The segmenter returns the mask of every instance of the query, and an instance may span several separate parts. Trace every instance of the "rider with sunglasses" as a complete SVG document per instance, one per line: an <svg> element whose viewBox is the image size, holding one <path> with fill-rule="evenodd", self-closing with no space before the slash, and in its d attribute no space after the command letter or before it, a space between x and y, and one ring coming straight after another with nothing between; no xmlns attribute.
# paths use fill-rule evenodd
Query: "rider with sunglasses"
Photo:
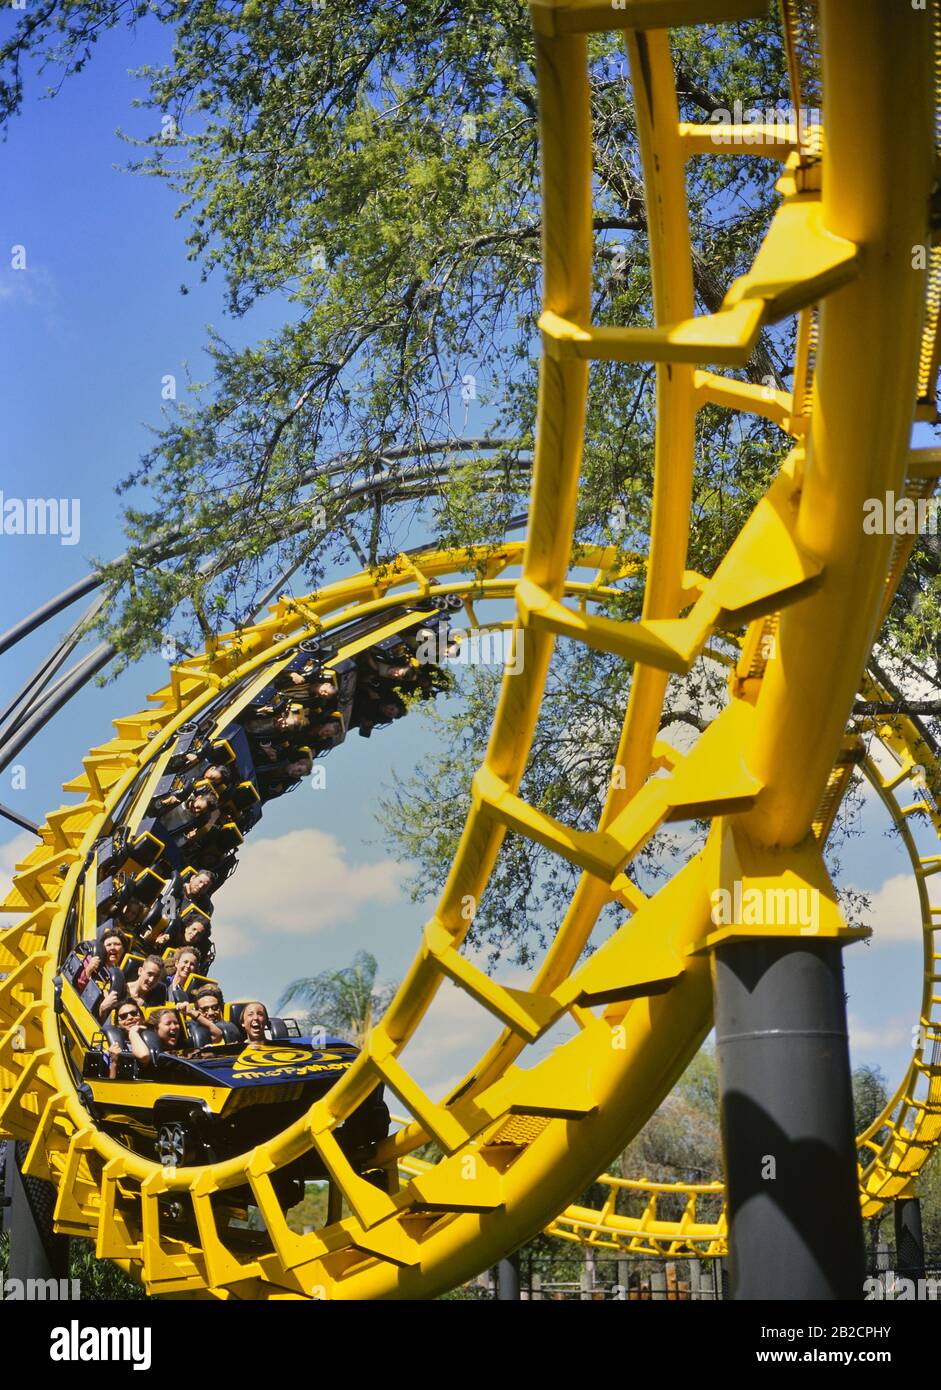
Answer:
<svg viewBox="0 0 941 1390"><path fill-rule="evenodd" d="M115 1015L117 1027L122 1035L120 1041L116 1039L109 1044L109 1077L114 1080L117 1074L118 1058L123 1054L132 1053L131 1035L133 1031L144 1027L144 1019L139 1005L131 999L127 998L119 1004Z"/></svg>

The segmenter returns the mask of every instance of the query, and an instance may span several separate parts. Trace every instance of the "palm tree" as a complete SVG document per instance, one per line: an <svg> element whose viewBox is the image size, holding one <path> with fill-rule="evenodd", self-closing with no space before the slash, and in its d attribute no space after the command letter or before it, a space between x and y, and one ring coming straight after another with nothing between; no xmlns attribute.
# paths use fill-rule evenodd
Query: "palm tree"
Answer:
<svg viewBox="0 0 941 1390"><path fill-rule="evenodd" d="M309 1011L307 1023L311 1033L319 1026L360 1046L371 1026L373 1017L382 1014L395 992L395 985L376 985L377 961L369 952L359 951L354 957L352 964L339 970L322 972L316 976L296 979L290 983L279 999L277 1006L278 1013L295 1000L307 1006Z"/></svg>

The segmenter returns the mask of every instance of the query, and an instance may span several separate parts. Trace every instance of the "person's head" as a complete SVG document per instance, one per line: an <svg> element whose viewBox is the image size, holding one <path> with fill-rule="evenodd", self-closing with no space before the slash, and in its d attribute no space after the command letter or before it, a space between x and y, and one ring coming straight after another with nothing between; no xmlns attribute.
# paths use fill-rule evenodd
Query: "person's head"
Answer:
<svg viewBox="0 0 941 1390"><path fill-rule="evenodd" d="M312 694L314 698L321 699L328 699L334 697L337 693L337 687L334 681L330 679L321 679L313 683L312 690Z"/></svg>
<svg viewBox="0 0 941 1390"><path fill-rule="evenodd" d="M386 720L395 720L403 716L406 711L397 703L391 702L387 702L380 705L379 712L381 717Z"/></svg>
<svg viewBox="0 0 941 1390"><path fill-rule="evenodd" d="M286 766L286 773L289 778L300 778L306 776L312 771L313 761L310 755L306 755L302 758L296 759L288 762Z"/></svg>
<svg viewBox="0 0 941 1390"><path fill-rule="evenodd" d="M98 953L103 962L109 965L118 965L126 953L126 946L124 937L120 932L114 929L107 929L100 937L98 945Z"/></svg>
<svg viewBox="0 0 941 1390"><path fill-rule="evenodd" d="M222 1017L223 999L221 990L213 986L207 986L200 990L196 998L196 1004L201 1013L212 1020L217 1021Z"/></svg>
<svg viewBox="0 0 941 1390"><path fill-rule="evenodd" d="M176 953L173 961L175 981L183 984L197 968L199 961L199 955L195 948L189 946L185 946Z"/></svg>
<svg viewBox="0 0 941 1390"><path fill-rule="evenodd" d="M127 998L118 1005L115 1015L118 1028L124 1033L128 1033L133 1026L143 1024L143 1018L140 1007L131 999Z"/></svg>
<svg viewBox="0 0 941 1390"><path fill-rule="evenodd" d="M144 903L136 898L131 898L120 904L114 913L114 919L129 928L134 928L143 920L146 910Z"/></svg>
<svg viewBox="0 0 941 1390"><path fill-rule="evenodd" d="M186 807L193 815L203 814L218 805L218 799L214 791L210 789L204 789L193 793L187 798Z"/></svg>
<svg viewBox="0 0 941 1390"><path fill-rule="evenodd" d="M162 959L156 955L146 957L140 968L137 978L137 984L139 991L146 995L151 992L158 983L163 979L164 967Z"/></svg>
<svg viewBox="0 0 941 1390"><path fill-rule="evenodd" d="M176 1051L180 1042L181 1031L178 1015L174 1009L166 1008L151 1016L150 1022L165 1050Z"/></svg>
<svg viewBox="0 0 941 1390"><path fill-rule="evenodd" d="M215 887L216 881L215 876L209 869L197 869L186 880L183 886L183 892L187 898L193 898L201 896L211 891Z"/></svg>
<svg viewBox="0 0 941 1390"><path fill-rule="evenodd" d="M196 917L185 922L183 930L184 944L201 948L206 938L208 931L208 925L202 917Z"/></svg>
<svg viewBox="0 0 941 1390"><path fill-rule="evenodd" d="M251 1001L244 1006L241 1015L241 1027L248 1041L258 1041L264 1039L268 1018L267 1011L264 1005L258 1001Z"/></svg>
<svg viewBox="0 0 941 1390"><path fill-rule="evenodd" d="M215 790L224 786L228 780L228 774L224 766L220 765L212 765L206 769L203 775L204 780L208 781Z"/></svg>
<svg viewBox="0 0 941 1390"><path fill-rule="evenodd" d="M342 727L340 721L336 719L327 719L321 721L316 727L314 731L317 737L322 738L334 738L342 732Z"/></svg>
<svg viewBox="0 0 941 1390"><path fill-rule="evenodd" d="M285 732L304 728L309 722L309 716L302 706L292 704L285 710L275 716L275 727L280 731Z"/></svg>

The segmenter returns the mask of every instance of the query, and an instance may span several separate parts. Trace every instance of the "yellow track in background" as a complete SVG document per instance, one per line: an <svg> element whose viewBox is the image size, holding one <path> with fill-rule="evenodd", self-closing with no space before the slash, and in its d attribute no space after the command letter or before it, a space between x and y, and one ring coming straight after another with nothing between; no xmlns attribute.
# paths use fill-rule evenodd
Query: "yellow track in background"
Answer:
<svg viewBox="0 0 941 1390"><path fill-rule="evenodd" d="M780 172L780 206L752 269L731 286L719 313L694 318L683 170L687 158L715 154L709 127L680 126L666 28L765 14L765 0L625 0L625 5L533 3L542 138L544 257L543 353L533 485L526 547L495 550L479 575L439 585L455 557L437 554L335 585L304 601L282 600L268 620L178 667L151 709L117 722L117 738L91 753L72 789L86 800L51 814L5 905L21 917L0 939L0 1126L31 1145L25 1171L57 1185L56 1229L88 1238L156 1293L256 1299L428 1297L461 1283L540 1230L614 1160L679 1078L711 1026L710 951L730 933L711 924L711 892L740 878L811 887L822 895L821 935L850 940L822 861L823 837L836 806L843 734L898 561L890 538L862 535L862 501L903 487L925 462L910 454L910 426L937 363L935 285L912 265L912 247L931 244L928 201L936 171L932 46L938 18L879 0L821 0L824 148L791 148ZM76 1094L53 1011L53 976L83 858L138 772L215 694L302 638L416 592L485 595L488 578L515 599L514 645L523 670L504 679L486 757L471 786L471 808L448 881L407 977L349 1073L294 1126L247 1154L213 1166L168 1171L125 1150L94 1127ZM566 605L590 359L657 363L658 415L654 509L642 620L626 624L591 612L588 593ZM586 31L623 28L630 58L646 187L656 318L651 329L591 325L592 212ZM553 648L560 636L623 657L635 671L612 787L596 831L574 831L519 799ZM710 578L686 571L695 411L708 402L772 417L795 442L779 474ZM460 949L507 831L528 837L581 868L582 879L529 990L513 990L486 976ZM445 978L467 993L502 1032L453 1094L435 1100L413 1080L403 1053ZM726 707L686 755L657 740L666 681L688 672L714 634L745 632ZM381 1158L392 1166L432 1138L445 1157L388 1195L352 1171L333 1132L380 1081L394 1093L412 1121L385 1144ZM303 1236L288 1230L270 1175L314 1147L344 1198L342 1218ZM707 845L649 900L630 879L630 862L665 822L711 819ZM800 313L794 392L771 392L714 370L747 364L763 327ZM248 1182L265 1221L271 1253L245 1258L227 1241L217 1196ZM161 1196L190 1204L200 1239L191 1245L161 1229ZM621 905L625 923L586 960L581 958L602 907ZM533 1063L530 1045L573 1022L578 1032ZM736 152L782 160L771 140ZM592 553L598 587L609 583L604 557Z"/></svg>

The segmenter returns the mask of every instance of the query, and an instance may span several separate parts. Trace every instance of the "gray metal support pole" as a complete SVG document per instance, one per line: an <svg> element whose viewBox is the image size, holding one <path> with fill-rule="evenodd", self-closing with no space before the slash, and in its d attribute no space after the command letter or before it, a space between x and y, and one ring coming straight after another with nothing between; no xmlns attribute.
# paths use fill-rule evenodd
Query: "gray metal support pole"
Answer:
<svg viewBox="0 0 941 1390"><path fill-rule="evenodd" d="M8 1277L24 1281L28 1279L61 1279L69 1277L69 1237L55 1235L51 1224L56 1192L51 1184L24 1177L19 1169L29 1147L24 1143L11 1144L7 1151L7 1183L12 1202L9 1212L11 1239Z"/></svg>
<svg viewBox="0 0 941 1390"><path fill-rule="evenodd" d="M520 1301L519 1255L515 1253L500 1260L497 1267L497 1301Z"/></svg>
<svg viewBox="0 0 941 1390"><path fill-rule="evenodd" d="M9 1166L12 1162L12 1145L7 1141L0 1140L0 1232L10 1229L10 1208L8 1204L11 1199L9 1181Z"/></svg>
<svg viewBox="0 0 941 1390"><path fill-rule="evenodd" d="M0 771L6 768L18 754L49 721L85 685L113 658L117 650L113 644L105 642L100 644L56 682L56 693L47 695L26 720L7 736L0 747Z"/></svg>
<svg viewBox="0 0 941 1390"><path fill-rule="evenodd" d="M852 1092L843 983L842 948L837 942L782 939L731 943L716 950L714 972L721 1117L727 1181L732 1298L740 1300L859 1300L863 1297L864 1249L857 1185Z"/></svg>
<svg viewBox="0 0 941 1390"><path fill-rule="evenodd" d="M0 636L0 654L4 653L11 647L69 606L101 585L101 578L96 574L91 574L74 583L54 598L50 600Z"/></svg>
<svg viewBox="0 0 941 1390"><path fill-rule="evenodd" d="M917 1280L925 1278L925 1256L920 1201L917 1197L898 1198L893 1204L894 1210L896 1250L895 1272L897 1276Z"/></svg>
<svg viewBox="0 0 941 1390"><path fill-rule="evenodd" d="M23 829L35 834L37 838L41 837L41 831L40 827L18 812L12 810L4 805L0 804L0 816Z"/></svg>
<svg viewBox="0 0 941 1390"><path fill-rule="evenodd" d="M581 1279L582 1292L581 1297L586 1300L591 1300L597 1283L597 1275L596 1252L591 1246L583 1245L584 1267Z"/></svg>

